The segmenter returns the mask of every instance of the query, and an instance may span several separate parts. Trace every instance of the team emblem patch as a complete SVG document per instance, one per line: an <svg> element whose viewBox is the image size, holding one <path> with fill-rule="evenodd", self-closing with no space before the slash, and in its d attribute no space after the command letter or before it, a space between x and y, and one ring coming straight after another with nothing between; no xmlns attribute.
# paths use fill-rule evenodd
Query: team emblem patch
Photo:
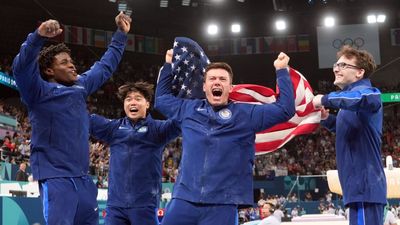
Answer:
<svg viewBox="0 0 400 225"><path fill-rule="evenodd" d="M232 112L228 109L224 109L219 111L219 116L223 119L230 119L232 115Z"/></svg>
<svg viewBox="0 0 400 225"><path fill-rule="evenodd" d="M144 133L148 131L148 127L146 126L144 126L138 129L139 134L140 133Z"/></svg>

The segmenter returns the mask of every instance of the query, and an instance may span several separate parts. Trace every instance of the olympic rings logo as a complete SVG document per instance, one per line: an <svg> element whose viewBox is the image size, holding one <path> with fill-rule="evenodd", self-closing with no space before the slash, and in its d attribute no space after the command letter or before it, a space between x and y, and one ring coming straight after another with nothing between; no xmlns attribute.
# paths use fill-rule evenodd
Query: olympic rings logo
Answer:
<svg viewBox="0 0 400 225"><path fill-rule="evenodd" d="M332 45L334 48L339 50L342 46L347 45L348 45L357 49L364 46L365 42L363 38L359 37L358 37L354 39L348 38L342 39L344 40L339 39L335 39L332 43Z"/></svg>

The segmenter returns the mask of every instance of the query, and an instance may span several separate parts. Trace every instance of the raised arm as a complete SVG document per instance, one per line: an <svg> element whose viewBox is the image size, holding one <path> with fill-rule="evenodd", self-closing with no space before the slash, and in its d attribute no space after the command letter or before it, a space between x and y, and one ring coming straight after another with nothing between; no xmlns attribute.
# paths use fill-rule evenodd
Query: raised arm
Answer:
<svg viewBox="0 0 400 225"><path fill-rule="evenodd" d="M29 34L25 42L21 46L20 51L14 60L12 68L15 79L22 98L24 102L28 104L32 102L36 97L37 99L40 92L40 85L42 81L40 77L40 73L39 68L37 61L37 57L46 39L54 37L63 32L57 20L47 20L41 24L35 32Z"/></svg>
<svg viewBox="0 0 400 225"><path fill-rule="evenodd" d="M118 65L122 58L123 52L125 48L127 39L127 34L130 29L131 18L121 12L120 14L116 16L115 20L118 30L114 34L108 49L99 61L96 62L89 70L82 74L79 80L85 87L89 94L93 93L107 81L116 70Z"/></svg>
<svg viewBox="0 0 400 225"><path fill-rule="evenodd" d="M279 123L287 121L293 117L295 113L294 91L293 86L289 74L288 66L289 58L286 54L280 53L276 60L274 61L274 65L276 70L277 78L277 82L280 92L276 102L269 104L258 105L254 107L254 111L252 114L252 121L256 121L257 130L263 130L273 126Z"/></svg>
<svg viewBox="0 0 400 225"><path fill-rule="evenodd" d="M167 117L170 118L174 117L176 119L179 115L181 111L181 107L185 100L176 97L172 95L172 52L172 48L166 52L166 60L164 66L160 70L158 79L157 83L155 101L154 107Z"/></svg>

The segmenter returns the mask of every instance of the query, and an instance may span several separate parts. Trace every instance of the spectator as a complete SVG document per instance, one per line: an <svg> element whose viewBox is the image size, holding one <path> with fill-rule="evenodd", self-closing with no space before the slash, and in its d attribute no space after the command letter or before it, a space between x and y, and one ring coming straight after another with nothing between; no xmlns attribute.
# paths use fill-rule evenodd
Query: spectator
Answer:
<svg viewBox="0 0 400 225"><path fill-rule="evenodd" d="M279 225L280 223L280 221L274 216L273 215L275 207L274 205L268 202L266 204L265 203L261 209L261 214L263 219L261 221L258 225Z"/></svg>
<svg viewBox="0 0 400 225"><path fill-rule="evenodd" d="M28 176L29 176L26 171L26 162L25 164L24 162L19 165L19 169L16 174L16 179L14 180L19 181L23 181L27 182L28 180Z"/></svg>
<svg viewBox="0 0 400 225"><path fill-rule="evenodd" d="M273 214L274 218L275 216L279 222L281 222L285 215L284 214L282 210L282 207L280 205L276 205L276 207L274 208L276 208Z"/></svg>
<svg viewBox="0 0 400 225"><path fill-rule="evenodd" d="M98 176L96 184L97 188L104 188L103 179L103 177L102 176Z"/></svg>

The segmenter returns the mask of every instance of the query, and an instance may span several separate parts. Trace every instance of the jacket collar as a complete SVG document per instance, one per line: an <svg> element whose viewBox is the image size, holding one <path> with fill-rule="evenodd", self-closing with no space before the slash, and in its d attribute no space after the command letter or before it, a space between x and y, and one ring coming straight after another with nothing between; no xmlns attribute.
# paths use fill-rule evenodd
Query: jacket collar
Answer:
<svg viewBox="0 0 400 225"><path fill-rule="evenodd" d="M343 87L343 91L347 91L352 89L357 86L370 86L368 87L372 86L371 83L370 79L366 78L359 80L348 85L344 88Z"/></svg>
<svg viewBox="0 0 400 225"><path fill-rule="evenodd" d="M124 118L125 124L129 124L133 127L138 126L142 126L149 123L152 119L153 120L150 114L148 114L145 118L141 119L140 119L136 122L135 122L131 120L127 117Z"/></svg>

